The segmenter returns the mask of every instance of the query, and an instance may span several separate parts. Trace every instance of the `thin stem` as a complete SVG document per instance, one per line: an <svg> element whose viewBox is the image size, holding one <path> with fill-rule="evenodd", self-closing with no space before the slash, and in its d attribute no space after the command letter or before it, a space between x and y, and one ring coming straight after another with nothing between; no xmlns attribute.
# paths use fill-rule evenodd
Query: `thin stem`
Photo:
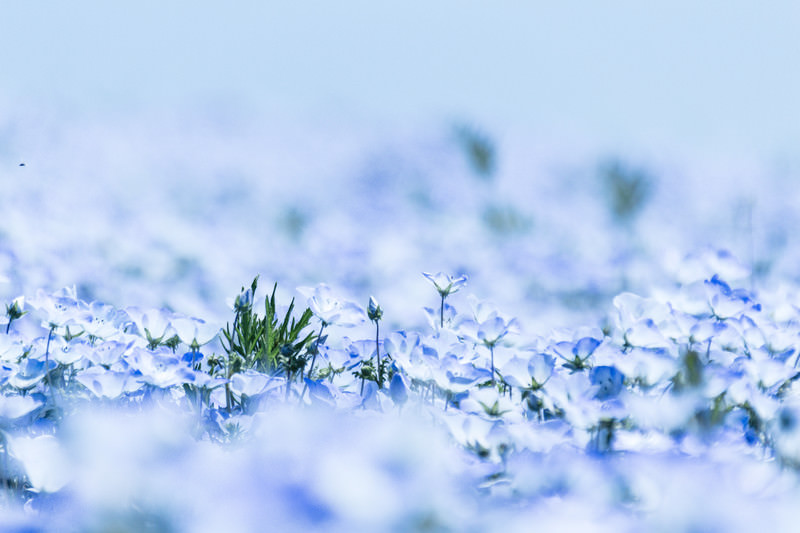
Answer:
<svg viewBox="0 0 800 533"><path fill-rule="evenodd" d="M44 380L47 386L50 387L50 382L49 375L50 371L49 366L49 349L51 341L55 326L51 325L48 336L48 339L46 344L45 361L45 373Z"/></svg>
<svg viewBox="0 0 800 533"><path fill-rule="evenodd" d="M12 321L13 320L9 318L9 321L8 321L5 333L8 334L9 332L10 326Z"/></svg>
<svg viewBox="0 0 800 533"><path fill-rule="evenodd" d="M322 322L317 338L315 342L314 350L309 368L307 375L310 379L312 373L315 362L316 357L318 353L320 341L322 337L323 332L326 326L326 322ZM302 391L300 395L300 402L302 402L305 393L308 387L307 383L304 382L304 386ZM301 372L301 380L302 378L302 370Z"/></svg>
<svg viewBox="0 0 800 533"><path fill-rule="evenodd" d="M489 345L491 360L491 367L492 377L491 382L493 386L496 384L495 377L494 355L494 345L492 344L490 345Z"/></svg>
<svg viewBox="0 0 800 533"><path fill-rule="evenodd" d="M441 297L440 318L440 328L443 328L444 324L444 313L445 295L441 293Z"/></svg>
<svg viewBox="0 0 800 533"><path fill-rule="evenodd" d="M226 376L227 380L225 384L226 412L230 413L232 406L232 392L230 388L230 380L232 376L231 367L231 353L233 351L234 341L237 337L239 337L237 332L240 313L238 310L234 319L233 332L231 338L231 352L229 352L226 361ZM236 342L240 343L242 339L238 338Z"/></svg>
<svg viewBox="0 0 800 533"><path fill-rule="evenodd" d="M379 389L380 387L382 389L383 378L382 380L382 368L380 355L379 338L379 322L380 321L376 320L376 345L377 367L377 373Z"/></svg>

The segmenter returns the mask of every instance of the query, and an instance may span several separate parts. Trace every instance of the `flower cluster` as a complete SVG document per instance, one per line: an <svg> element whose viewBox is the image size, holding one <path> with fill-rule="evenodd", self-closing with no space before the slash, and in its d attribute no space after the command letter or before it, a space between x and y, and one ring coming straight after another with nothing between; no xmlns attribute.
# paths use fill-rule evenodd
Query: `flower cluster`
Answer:
<svg viewBox="0 0 800 533"><path fill-rule="evenodd" d="M329 341L323 329L370 319L378 327L384 312L374 297L365 308L338 298L328 286L301 290L320 325L319 335L309 336L296 370L278 366L231 367L232 347L246 345L245 316L252 311L256 283L236 300L234 331L221 343L220 327L164 310L119 309L78 299L72 289L14 301L7 309L9 332L0 336L0 447L6 516L0 526L33 527L70 519L89 529L157 521L178 529L205 530L222 518L215 507L196 504L209 498L240 509L232 524L246 531L263 519L280 520L282 530L413 529L501 530L537 515L544 524L579 524L605 519L610 530L695 529L715 524L727 530L747 530L762 519L761 506L778 511L767 520L771 528L784 529L798 518L784 505L800 494L800 369L800 310L775 304L775 294L763 298L714 276L648 298L625 292L613 299L614 311L608 326L557 330L546 336L526 336L518 320L504 315L493 305L475 298L451 303L452 320L423 331L398 330L374 339ZM718 484L720 477L746 480L747 487ZM700 512L696 502L711 491L717 496ZM267 316L274 316L275 290L267 302ZM293 303L282 322L290 325Z"/></svg>

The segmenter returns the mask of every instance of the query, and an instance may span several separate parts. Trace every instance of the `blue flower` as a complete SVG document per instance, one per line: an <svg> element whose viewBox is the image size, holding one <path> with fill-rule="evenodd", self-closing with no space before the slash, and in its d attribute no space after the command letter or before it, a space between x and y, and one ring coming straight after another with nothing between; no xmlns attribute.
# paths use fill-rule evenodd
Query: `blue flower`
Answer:
<svg viewBox="0 0 800 533"><path fill-rule="evenodd" d="M401 406L407 402L408 398L408 389L403 375L399 372L395 372L390 383L389 390L392 401L397 405Z"/></svg>
<svg viewBox="0 0 800 533"><path fill-rule="evenodd" d="M623 388L625 375L616 368L612 366L595 366L590 373L590 380L592 384L598 387L598 391L595 397L598 399L603 400L617 396Z"/></svg>
<svg viewBox="0 0 800 533"><path fill-rule="evenodd" d="M326 326L335 325L346 327L351 327L365 322L365 314L363 309L354 303L335 297L330 287L325 284L320 284L315 287L300 287L296 290L307 299L307 305L318 319Z"/></svg>
<svg viewBox="0 0 800 533"><path fill-rule="evenodd" d="M467 284L468 278L466 275L455 277L439 272L432 274L425 272L421 273L433 283L436 289L443 298L455 292Z"/></svg>
<svg viewBox="0 0 800 533"><path fill-rule="evenodd" d="M705 284L708 300L713 313L717 317L723 319L739 315L748 311L761 311L761 305L753 300L752 295L747 291L743 289L733 289L716 274L710 280L706 280Z"/></svg>

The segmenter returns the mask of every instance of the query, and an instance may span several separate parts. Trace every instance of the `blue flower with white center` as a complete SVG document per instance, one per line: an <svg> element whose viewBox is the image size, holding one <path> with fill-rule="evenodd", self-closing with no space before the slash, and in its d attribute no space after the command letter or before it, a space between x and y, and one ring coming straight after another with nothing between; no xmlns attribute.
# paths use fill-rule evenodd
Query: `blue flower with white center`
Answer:
<svg viewBox="0 0 800 533"><path fill-rule="evenodd" d="M438 326L440 328L444 328L445 320L445 299L451 294L456 292L466 284L468 278L464 275L457 278L445 274L441 272L434 274L423 272L423 275L433 283L441 298Z"/></svg>
<svg viewBox="0 0 800 533"><path fill-rule="evenodd" d="M598 388L596 399L604 400L615 397L620 393L623 388L625 376L616 368L612 366L594 366L590 372L590 382Z"/></svg>
<svg viewBox="0 0 800 533"><path fill-rule="evenodd" d="M77 299L75 287L63 289L50 295L40 289L34 298L28 300L28 305L35 310L37 314L42 320L42 327L52 330L85 320L88 314L86 304Z"/></svg>
<svg viewBox="0 0 800 533"><path fill-rule="evenodd" d="M221 328L217 325L212 324L203 320L195 318L183 316L174 316L170 322L176 333L183 343L194 351L214 340L219 335Z"/></svg>
<svg viewBox="0 0 800 533"><path fill-rule="evenodd" d="M125 355L124 358L132 370L138 373L140 382L160 388L166 388L191 380L192 371L185 366L180 359L173 354L169 349L162 347L155 351L138 347L133 349L129 355Z"/></svg>
<svg viewBox="0 0 800 533"><path fill-rule="evenodd" d="M423 272L423 276L424 276L433 283L436 289L442 297L446 297L451 294L456 292L466 285L468 278L466 275L456 277L448 275L442 272L438 272L434 274Z"/></svg>
<svg viewBox="0 0 800 533"><path fill-rule="evenodd" d="M7 428L7 424L27 415L31 413L43 405L41 401L30 395L25 396L13 395L8 396L0 396L0 428Z"/></svg>
<svg viewBox="0 0 800 533"><path fill-rule="evenodd" d="M401 372L395 372L391 380L389 388L390 397L395 404L401 407L408 401L408 386L404 377Z"/></svg>
<svg viewBox="0 0 800 533"><path fill-rule="evenodd" d="M170 323L173 318L173 313L166 309L154 309L142 310L136 307L130 307L126 311L137 328L137 333L146 339L152 349L175 334L175 330Z"/></svg>
<svg viewBox="0 0 800 533"><path fill-rule="evenodd" d="M584 337L575 342L570 342L566 341L557 343L553 347L553 351L560 357L565 360L564 366L574 371L583 369L589 366L588 360L593 354L602 341L592 337Z"/></svg>
<svg viewBox="0 0 800 533"><path fill-rule="evenodd" d="M320 284L315 287L298 287L297 291L307 299L307 305L324 326L336 325L344 327L353 327L366 321L366 315L363 309L355 303L336 297L330 287L325 284Z"/></svg>
<svg viewBox="0 0 800 533"><path fill-rule="evenodd" d="M112 340L99 343L91 350L86 354L87 360L91 361L91 363L105 367L109 367L119 362L127 351L134 346L134 342L124 343Z"/></svg>
<svg viewBox="0 0 800 533"><path fill-rule="evenodd" d="M534 388L539 388L542 386L549 380L553 373L555 366L555 358L547 354L541 353L533 355L530 359L528 365L528 370L531 377Z"/></svg>
<svg viewBox="0 0 800 533"><path fill-rule="evenodd" d="M733 289L716 274L711 279L705 281L705 286L709 305L714 316L721 319L729 318L749 312L757 312L761 310L761 305L753 300L752 295L747 291L743 289Z"/></svg>
<svg viewBox="0 0 800 533"><path fill-rule="evenodd" d="M132 387L128 387L130 381L134 381L130 372L126 371L107 370L99 366L94 366L80 372L76 377L77 381L85 387L93 394L97 397L115 400L125 393L139 388L140 386L136 384Z"/></svg>

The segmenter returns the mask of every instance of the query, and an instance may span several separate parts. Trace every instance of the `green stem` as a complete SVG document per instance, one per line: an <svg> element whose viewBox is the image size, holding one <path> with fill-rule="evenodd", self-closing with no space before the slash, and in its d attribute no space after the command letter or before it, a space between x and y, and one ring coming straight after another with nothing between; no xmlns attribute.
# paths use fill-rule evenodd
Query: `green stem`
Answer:
<svg viewBox="0 0 800 533"><path fill-rule="evenodd" d="M227 355L225 372L227 381L226 380L225 387L226 410L229 414L231 412L233 400L232 396L232 392L230 388L230 380L232 376L231 365L231 353L233 352L234 342L240 344L241 340L238 334L238 324L240 316L240 312L238 310L234 319L230 350Z"/></svg>
<svg viewBox="0 0 800 533"><path fill-rule="evenodd" d="M46 346L45 359L45 373L44 380L47 386L50 387L49 372L50 374L49 363L49 349L52 337L55 327L51 325L49 332Z"/></svg>
<svg viewBox="0 0 800 533"><path fill-rule="evenodd" d="M494 346L493 344L489 346L491 359L491 367L492 377L491 382L493 386L496 384L495 377L494 355Z"/></svg>
<svg viewBox="0 0 800 533"><path fill-rule="evenodd" d="M383 378L382 377L382 367L379 346L379 322L380 321L376 320L376 350L377 364L377 368L378 386L382 389Z"/></svg>
<svg viewBox="0 0 800 533"><path fill-rule="evenodd" d="M308 372L306 376L311 376L315 362L316 357L318 353L320 341L323 332L327 323L322 322L321 327L316 339L315 344L314 350ZM304 386L300 396L300 402L302 402L304 395L307 390L307 383L304 382ZM301 372L301 380L302 378L302 370Z"/></svg>
<svg viewBox="0 0 800 533"><path fill-rule="evenodd" d="M443 328L444 322L444 312L445 296L443 293L441 296L440 318L440 328Z"/></svg>

